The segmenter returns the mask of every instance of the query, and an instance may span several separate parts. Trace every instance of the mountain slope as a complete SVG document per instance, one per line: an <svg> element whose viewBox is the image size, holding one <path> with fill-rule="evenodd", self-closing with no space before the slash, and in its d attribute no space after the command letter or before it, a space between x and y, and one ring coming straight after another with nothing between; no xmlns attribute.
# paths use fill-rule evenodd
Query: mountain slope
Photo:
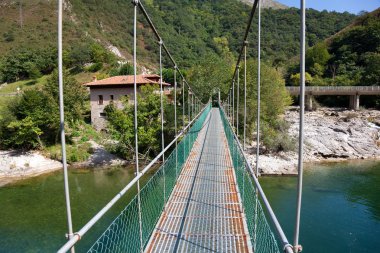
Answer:
<svg viewBox="0 0 380 253"><path fill-rule="evenodd" d="M349 25L334 35L323 41L318 43L315 47L309 48L306 54L306 69L312 76L311 85L357 85L361 86L380 85L380 8L372 12L358 17ZM378 107L380 105L380 101L376 101ZM367 102L373 98L370 98L365 101ZM375 106L374 102L371 106Z"/></svg>
<svg viewBox="0 0 380 253"><path fill-rule="evenodd" d="M223 37L227 39L230 50L235 54L239 50L250 9L248 5L235 0L204 1L190 0L186 1L178 0L150 0L144 2L145 6L161 34L165 42L180 66L189 67L197 62L199 58L210 53L219 53L215 38ZM116 46L126 58L130 59L132 44L132 19L133 7L129 1L119 0L65 0L64 42L65 50L72 50L87 41L95 41L106 47ZM0 57L10 51L19 48L45 48L49 46L55 47L56 41L56 1L27 0L20 6L16 0L3 0L0 5ZM268 60L272 60L278 57L285 59L298 53L299 37L299 10L294 8L287 9L264 9L262 17L263 27L263 57ZM347 13L323 12L308 10L307 14L308 24L308 45L314 45L317 41L325 39L349 24L355 16ZM151 67L157 65L158 55L158 48L156 40L143 17L139 13L138 51L139 63ZM256 19L249 39L251 48L256 48ZM255 50L249 50L250 55L255 56ZM163 61L168 64L168 58Z"/></svg>

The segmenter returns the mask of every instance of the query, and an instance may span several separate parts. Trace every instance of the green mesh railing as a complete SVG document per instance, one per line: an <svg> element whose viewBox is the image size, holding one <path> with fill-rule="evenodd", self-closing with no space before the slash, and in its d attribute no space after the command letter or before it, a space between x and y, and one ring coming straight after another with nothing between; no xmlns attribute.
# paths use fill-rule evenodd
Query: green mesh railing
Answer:
<svg viewBox="0 0 380 253"><path fill-rule="evenodd" d="M234 136L234 134L226 117L223 110L220 110L221 117L223 122L225 133L227 138L231 156L236 176L237 182L243 204L245 215L252 245L255 253L270 253L274 252L279 253L279 248L274 235L268 223L261 204L258 198L256 188L243 155Z"/></svg>
<svg viewBox="0 0 380 253"><path fill-rule="evenodd" d="M170 195L175 185L178 176L191 151L193 145L210 111L211 105L209 104L202 113L187 133L178 144L176 149L173 150L169 157L166 158L165 163L161 166L140 191L142 224L142 237L144 248L146 246L163 210L164 206ZM140 252L140 230L139 225L138 202L137 195L126 207L94 244L88 252L110 252L114 253L123 252Z"/></svg>

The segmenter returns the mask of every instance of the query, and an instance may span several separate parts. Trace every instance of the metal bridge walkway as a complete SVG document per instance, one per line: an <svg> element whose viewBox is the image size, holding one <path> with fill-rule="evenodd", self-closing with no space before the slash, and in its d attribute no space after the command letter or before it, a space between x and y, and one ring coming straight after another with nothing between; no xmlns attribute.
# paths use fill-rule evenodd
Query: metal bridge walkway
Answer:
<svg viewBox="0 0 380 253"><path fill-rule="evenodd" d="M145 252L253 252L250 240L245 217L241 203L235 175L219 110L214 108L210 113L202 128L180 175L173 191L146 248Z"/></svg>

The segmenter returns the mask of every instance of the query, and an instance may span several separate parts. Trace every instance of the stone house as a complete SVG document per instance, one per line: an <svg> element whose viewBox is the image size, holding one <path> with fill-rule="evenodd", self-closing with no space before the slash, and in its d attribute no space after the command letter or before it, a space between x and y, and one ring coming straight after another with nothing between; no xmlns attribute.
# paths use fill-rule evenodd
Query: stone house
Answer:
<svg viewBox="0 0 380 253"><path fill-rule="evenodd" d="M133 103L134 81L134 75L128 75L126 76L116 76L100 80L96 80L96 78L91 82L84 84L90 91L91 119L91 123L95 129L99 131L105 129L106 125L106 115L104 111L105 107L111 103L111 102L120 108L122 107L121 98L129 95L131 103ZM138 88L144 85L160 85L160 76L153 74L146 74L144 75L137 75L137 79L136 81ZM170 94L170 84L163 82L164 92L166 95Z"/></svg>

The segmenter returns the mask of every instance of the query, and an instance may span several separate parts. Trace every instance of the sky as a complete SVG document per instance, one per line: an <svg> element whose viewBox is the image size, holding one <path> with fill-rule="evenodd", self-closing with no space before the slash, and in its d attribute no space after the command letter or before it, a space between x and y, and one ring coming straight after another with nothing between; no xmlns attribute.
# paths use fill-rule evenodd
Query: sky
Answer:
<svg viewBox="0 0 380 253"><path fill-rule="evenodd" d="M322 11L323 10L342 12L347 11L351 13L356 14L363 10L368 11L372 11L380 7L380 0L306 0L306 8L311 8ZM279 2L291 7L295 7L299 8L300 4L300 0L276 0Z"/></svg>

